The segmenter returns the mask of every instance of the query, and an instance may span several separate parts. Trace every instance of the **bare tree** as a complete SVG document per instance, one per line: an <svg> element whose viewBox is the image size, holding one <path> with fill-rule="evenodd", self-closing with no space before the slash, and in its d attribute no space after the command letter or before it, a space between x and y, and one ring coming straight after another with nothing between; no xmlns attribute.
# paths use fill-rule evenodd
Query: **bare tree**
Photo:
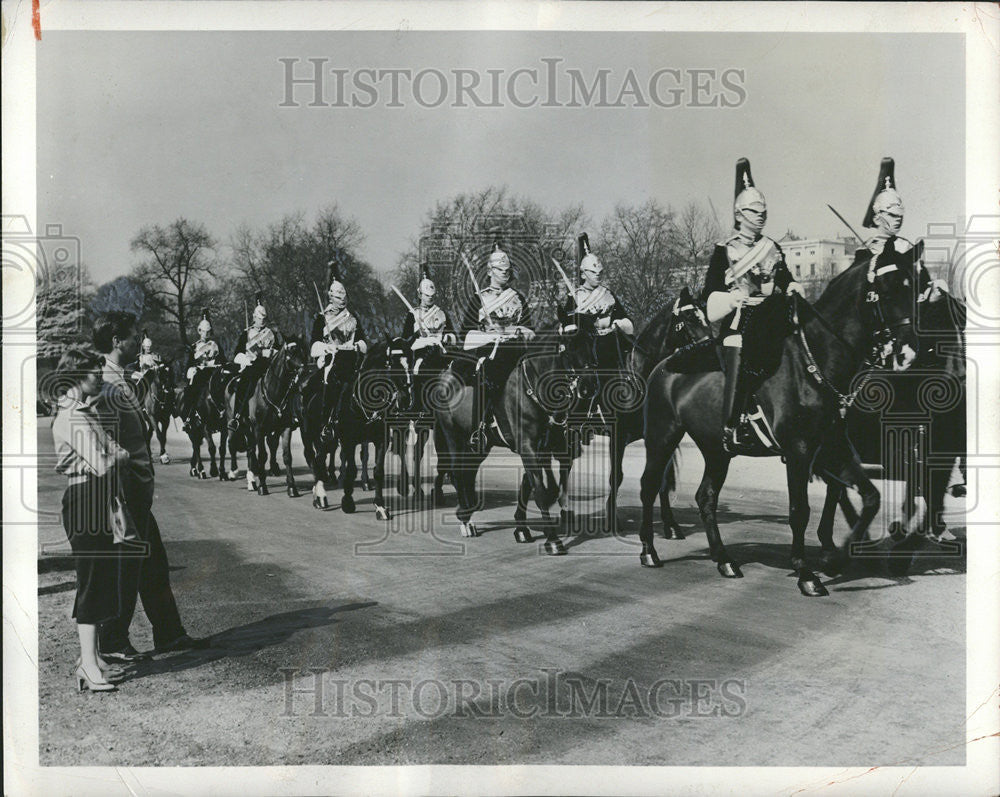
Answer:
<svg viewBox="0 0 1000 797"><path fill-rule="evenodd" d="M215 241L204 226L181 217L164 228L157 225L142 228L131 242L131 250L144 258L134 269L133 278L143 286L148 302L158 308L176 325L182 346L187 348L188 340L186 327L189 314L189 299L191 293L215 274Z"/></svg>

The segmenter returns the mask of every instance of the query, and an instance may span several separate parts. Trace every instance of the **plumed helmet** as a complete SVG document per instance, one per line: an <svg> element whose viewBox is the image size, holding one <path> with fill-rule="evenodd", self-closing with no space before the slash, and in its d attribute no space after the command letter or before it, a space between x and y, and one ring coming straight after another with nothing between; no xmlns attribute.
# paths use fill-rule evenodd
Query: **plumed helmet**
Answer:
<svg viewBox="0 0 1000 797"><path fill-rule="evenodd" d="M592 252L590 247L589 238L586 233L582 233L578 238L577 247L580 271L584 273L590 273L599 276L603 271L603 266L597 255Z"/></svg>
<svg viewBox="0 0 1000 797"><path fill-rule="evenodd" d="M498 241L494 241L493 248L488 260L488 267L491 273L494 272L504 276L508 276L511 269L511 264L507 253L502 250Z"/></svg>
<svg viewBox="0 0 1000 797"><path fill-rule="evenodd" d="M260 294L256 294L255 299L256 305L253 311L253 316L255 320L263 321L267 317L267 313L266 309L262 303L262 300Z"/></svg>
<svg viewBox="0 0 1000 797"><path fill-rule="evenodd" d="M418 285L418 294L422 297L433 297L436 293L436 287L431 277L428 265L426 263L421 265L421 278Z"/></svg>
<svg viewBox="0 0 1000 797"><path fill-rule="evenodd" d="M212 331L212 326L207 307L203 311L201 319L197 327L198 333Z"/></svg>
<svg viewBox="0 0 1000 797"><path fill-rule="evenodd" d="M752 177L750 163L747 158L740 158L736 165L736 177L734 195L734 215L745 209L754 209L761 212L766 211L766 201L763 195L756 187Z"/></svg>
<svg viewBox="0 0 1000 797"><path fill-rule="evenodd" d="M901 215L904 211L903 201L897 189L894 173L894 160L890 157L884 157L881 162L878 180L863 221L863 226L867 228L876 227L875 216L882 212L891 211Z"/></svg>
<svg viewBox="0 0 1000 797"><path fill-rule="evenodd" d="M346 302L347 296L347 291L346 287L342 281L339 266L338 260L332 260L327 263L330 282L328 293L328 298L331 303L341 303Z"/></svg>
<svg viewBox="0 0 1000 797"><path fill-rule="evenodd" d="M143 329L142 333L142 337L141 344L143 351L147 352L151 350L153 343L146 329Z"/></svg>

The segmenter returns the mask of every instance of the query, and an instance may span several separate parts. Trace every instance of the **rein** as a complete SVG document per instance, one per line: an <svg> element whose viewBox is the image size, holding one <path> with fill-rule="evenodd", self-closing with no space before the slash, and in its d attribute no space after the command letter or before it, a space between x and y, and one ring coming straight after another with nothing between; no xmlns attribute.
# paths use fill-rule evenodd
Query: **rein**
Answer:
<svg viewBox="0 0 1000 797"><path fill-rule="evenodd" d="M800 322L798 309L800 299L799 295L793 295L793 324L807 364L807 371L813 378L819 387L824 387L835 395L838 401L840 418L845 418L847 412L872 377L871 364L867 357L863 361L862 368L869 367L855 390L847 394L841 393L824 375L810 348L805 332L804 327ZM845 341L831 329L828 323L815 309L810 307L821 324L841 343L856 353L857 349Z"/></svg>
<svg viewBox="0 0 1000 797"><path fill-rule="evenodd" d="M280 403L276 403L269 397L267 389L267 372L260 381L261 394L265 402L272 408L279 418L281 418L286 404L292 391L296 385L297 380L294 375L290 378L288 387L282 397Z"/></svg>

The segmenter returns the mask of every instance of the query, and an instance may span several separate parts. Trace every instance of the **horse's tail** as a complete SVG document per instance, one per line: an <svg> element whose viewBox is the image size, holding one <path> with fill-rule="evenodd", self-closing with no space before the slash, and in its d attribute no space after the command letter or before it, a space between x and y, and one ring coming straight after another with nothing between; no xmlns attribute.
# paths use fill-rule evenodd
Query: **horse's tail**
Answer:
<svg viewBox="0 0 1000 797"><path fill-rule="evenodd" d="M664 476L664 485L670 497L676 492L678 480L677 475L682 463L682 454L679 445L675 450L667 464Z"/></svg>

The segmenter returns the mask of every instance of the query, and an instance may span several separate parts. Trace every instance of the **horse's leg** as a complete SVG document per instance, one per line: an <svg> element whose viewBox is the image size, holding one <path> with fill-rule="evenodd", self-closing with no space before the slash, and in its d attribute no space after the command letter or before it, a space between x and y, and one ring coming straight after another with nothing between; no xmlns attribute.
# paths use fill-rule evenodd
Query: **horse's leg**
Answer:
<svg viewBox="0 0 1000 797"><path fill-rule="evenodd" d="M824 475L827 484L825 498L817 533L822 548L820 568L830 576L837 575L836 560L837 549L833 541L833 527L838 506L843 498L846 491L843 485Z"/></svg>
<svg viewBox="0 0 1000 797"><path fill-rule="evenodd" d="M160 449L159 459L162 464L169 464L170 458L166 451L166 445L167 429L170 418L169 412L166 418L156 422L156 431Z"/></svg>
<svg viewBox="0 0 1000 797"><path fill-rule="evenodd" d="M443 433L439 432L439 427L436 423L433 436L435 445L436 463L436 470L433 487L433 502L437 505L443 504L445 499L443 489L443 485L447 471L447 463L445 439Z"/></svg>
<svg viewBox="0 0 1000 797"><path fill-rule="evenodd" d="M803 595L811 597L828 596L828 592L817 577L807 565L805 554L805 534L810 514L808 498L808 486L811 457L791 454L786 456L786 475L789 498L789 522L792 532L791 561L792 567L797 571L798 587Z"/></svg>
<svg viewBox="0 0 1000 797"><path fill-rule="evenodd" d="M192 477L197 478L199 472L203 467L201 460L201 430L196 426L192 426L188 434L190 440L192 445L192 453L190 461L189 474Z"/></svg>
<svg viewBox="0 0 1000 797"><path fill-rule="evenodd" d="M717 521L717 509L720 492L728 471L730 460L721 450L714 448L708 451L702 450L705 463L703 478L696 492L696 499L701 517L704 523L712 557L720 574L728 578L743 578L739 567L730 557L723 544Z"/></svg>
<svg viewBox="0 0 1000 797"><path fill-rule="evenodd" d="M563 529L570 535L576 527L575 513L569 504L569 480L572 469L573 460L570 452L563 452L557 458L559 470L559 485L558 502L560 507L561 523Z"/></svg>
<svg viewBox="0 0 1000 797"><path fill-rule="evenodd" d="M270 454L270 458L268 470L268 474L276 476L281 475L281 469L278 463L277 455L279 447L279 443L282 433L280 432L275 432L267 436L267 442Z"/></svg>
<svg viewBox="0 0 1000 797"><path fill-rule="evenodd" d="M409 494L410 480L410 473L406 455L409 436L409 432L403 433L403 431L397 428L390 433L390 450L399 457L400 463L400 468L397 483L397 490L398 494L405 497ZM415 449L417 444L414 442L414 459L416 456Z"/></svg>
<svg viewBox="0 0 1000 797"><path fill-rule="evenodd" d="M531 491L531 480L529 475L526 471L522 477L517 496L517 504L514 515L516 526L514 532L515 541L519 543L526 543L532 541L531 532L526 523L527 515L527 504Z"/></svg>
<svg viewBox="0 0 1000 797"><path fill-rule="evenodd" d="M369 445L367 441L363 441L361 445L360 455L362 472L362 488L366 491L372 490L372 485L369 473Z"/></svg>
<svg viewBox="0 0 1000 797"><path fill-rule="evenodd" d="M837 467L829 471L830 477L835 480L840 488L836 500L841 508L850 528L849 533L839 545L833 537L832 521L829 525L829 530L824 526L821 533L830 535L830 541L823 542L822 569L829 574L837 574L845 569L850 553L851 543L862 538L879 510L881 498L878 490L865 473L861 464L853 454L844 457ZM862 499L862 506L860 514L856 512L847 494L846 485L854 485L858 490ZM827 502L833 501L828 491ZM845 510L845 505L849 507L849 511Z"/></svg>
<svg viewBox="0 0 1000 797"><path fill-rule="evenodd" d="M529 478L535 502L542 515L542 523L546 541L544 545L545 552L550 555L564 555L566 550L558 535L558 526L549 513L552 505L556 503L558 495L558 488L549 468L550 456L548 452L540 451L529 441L523 441L520 452L523 464Z"/></svg>
<svg viewBox="0 0 1000 797"><path fill-rule="evenodd" d="M257 464L260 470L259 474L258 495L265 496L270 494L266 482L268 467L268 435L261 429L254 434L257 457ZM259 428L264 426L263 420L258 424Z"/></svg>
<svg viewBox="0 0 1000 797"><path fill-rule="evenodd" d="M640 481L640 497L642 505L642 514L639 533L642 546L640 557L640 565L647 567L659 567L661 563L655 549L653 538L653 509L656 498L665 479L666 471L675 446L684 432L669 428L659 432L647 434L645 438L646 462Z"/></svg>
<svg viewBox="0 0 1000 797"><path fill-rule="evenodd" d="M300 495L295 482L292 467L292 455L291 446L292 428L288 427L283 430L281 437L282 449L282 458L285 470L286 482L286 491L288 496L296 498Z"/></svg>
<svg viewBox="0 0 1000 797"><path fill-rule="evenodd" d="M340 452L342 466L343 492L341 508L343 512L349 514L354 513L356 508L353 497L354 483L357 472L356 453L357 441L353 439L347 439L342 435L340 441Z"/></svg>
<svg viewBox="0 0 1000 797"><path fill-rule="evenodd" d="M666 466L664 478L659 494L661 519L664 538L670 540L684 540L685 536L677 523L672 510L670 494L676 488L677 468L675 448L675 453Z"/></svg>
<svg viewBox="0 0 1000 797"><path fill-rule="evenodd" d="M612 535L617 533L617 494L623 479L623 464L624 452L628 442L622 429L616 424L613 428L613 445L609 445L610 469L609 484L610 490L606 508L607 525Z"/></svg>
<svg viewBox="0 0 1000 797"><path fill-rule="evenodd" d="M385 462L387 453L389 430L385 423L379 425L375 434L374 447L375 459L373 468L374 480L374 502L376 517L380 520L387 521L391 519L391 514L385 504L383 489L385 473ZM362 444L367 448L367 441Z"/></svg>
<svg viewBox="0 0 1000 797"><path fill-rule="evenodd" d="M216 462L216 446L214 438L214 435L210 429L206 429L206 440L210 462L209 476L213 478L219 476L219 469Z"/></svg>

